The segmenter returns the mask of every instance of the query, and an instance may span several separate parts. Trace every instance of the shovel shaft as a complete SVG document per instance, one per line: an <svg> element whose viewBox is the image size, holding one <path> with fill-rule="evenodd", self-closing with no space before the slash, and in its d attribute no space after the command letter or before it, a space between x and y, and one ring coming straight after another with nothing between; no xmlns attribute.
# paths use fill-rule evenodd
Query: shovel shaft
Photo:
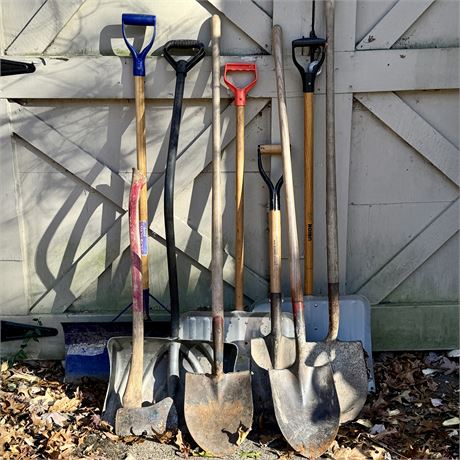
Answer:
<svg viewBox="0 0 460 460"><path fill-rule="evenodd" d="M236 255L235 272L235 310L244 310L244 301L243 297L244 285L244 122L244 105L236 106L236 129L237 133L236 140L236 189L235 194L236 216L236 245L235 249Z"/></svg>
<svg viewBox="0 0 460 460"><path fill-rule="evenodd" d="M281 282L280 278L281 262L281 211L279 210L269 212L269 235L270 247L269 256L270 278L270 290L271 312L271 332L275 340L279 339L281 335Z"/></svg>
<svg viewBox="0 0 460 460"><path fill-rule="evenodd" d="M286 102L283 69L282 44L282 32L280 26L276 25L273 28L273 45L276 75L278 103L283 164L283 173L285 185L288 243L289 268L292 303L296 336L298 359L302 359L299 355L305 342L305 331L303 299L302 284L299 255L299 250L295 208L291 158L288 123Z"/></svg>
<svg viewBox="0 0 460 460"><path fill-rule="evenodd" d="M134 76L135 92L136 135L137 161L137 169L145 178L147 174L146 145L145 114L145 101L144 80L144 76ZM144 302L144 309L148 312L149 271L148 260L148 215L147 192L147 183L143 184L139 201L139 216L140 246L142 265L142 283Z"/></svg>
<svg viewBox="0 0 460 460"><path fill-rule="evenodd" d="M140 252L141 248L139 230L139 200L141 191L145 184L145 177L140 171L133 171L133 179L130 193L129 206L129 225L131 260L132 286L133 292L133 322L132 355L131 364L126 389L123 398L123 406L129 408L141 407L142 401L143 352L144 338L143 300L142 291L142 272Z"/></svg>
<svg viewBox="0 0 460 460"><path fill-rule="evenodd" d="M314 177L313 137L314 133L313 124L313 92L305 92L304 95L304 184L304 253L304 286L305 294L309 295L313 295L313 238L314 234L313 229L313 213L314 191L313 183Z"/></svg>
<svg viewBox="0 0 460 460"><path fill-rule="evenodd" d="M213 155L212 182L212 305L213 327L214 363L213 374L218 375L223 374L224 325L223 284L223 266L222 251L223 247L222 236L222 215L221 192L221 128L220 105L220 43L221 29L219 16L213 14L212 19L212 113L212 139Z"/></svg>
<svg viewBox="0 0 460 460"><path fill-rule="evenodd" d="M326 8L326 30L327 36L326 59L326 216L327 238L327 262L328 284L329 308L329 328L326 340L331 341L337 338L339 326L339 275L338 242L337 201L336 178L335 126L334 81L334 0L329 0L325 2Z"/></svg>
<svg viewBox="0 0 460 460"><path fill-rule="evenodd" d="M169 285L171 312L171 337L176 338L179 332L179 318L180 314L176 252L174 222L174 189L176 162L180 126L182 111L182 104L185 80L186 76L186 72L177 72L175 92L171 123L167 162L165 174L164 209L164 215L166 239Z"/></svg>

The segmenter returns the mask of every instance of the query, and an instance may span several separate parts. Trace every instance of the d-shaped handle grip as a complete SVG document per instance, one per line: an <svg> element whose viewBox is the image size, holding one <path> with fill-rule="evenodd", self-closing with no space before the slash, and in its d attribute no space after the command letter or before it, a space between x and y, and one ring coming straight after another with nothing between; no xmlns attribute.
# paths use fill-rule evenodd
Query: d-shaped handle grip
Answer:
<svg viewBox="0 0 460 460"><path fill-rule="evenodd" d="M205 55L205 50L202 42L194 40L170 40L164 46L163 53L165 58L172 67L178 72L186 73L194 67ZM190 57L187 59L175 59L171 53L173 49L189 52L184 55Z"/></svg>
<svg viewBox="0 0 460 460"><path fill-rule="evenodd" d="M325 58L325 50L326 40L318 37L310 37L306 38L304 37L293 41L292 42L292 58L295 65L301 74L303 86L303 92L313 92L315 79ZM310 60L306 63L306 67L304 67L298 62L295 51L296 48L309 48L309 53Z"/></svg>
<svg viewBox="0 0 460 460"><path fill-rule="evenodd" d="M156 16L152 15L134 14L128 14L124 13L122 16L122 34L126 44L133 58L133 76L145 76L145 59L153 44L156 33ZM154 26L154 31L150 40L144 49L140 50L136 50L133 45L130 44L126 36L125 29L125 25L143 26L145 27L150 26Z"/></svg>
<svg viewBox="0 0 460 460"><path fill-rule="evenodd" d="M235 106L244 106L246 103L246 96L249 92L255 85L257 81L258 77L257 67L255 63L226 63L224 70L224 81L234 94L235 98ZM244 87L238 87L229 81L227 77L228 73L232 72L250 72L254 73L254 78L249 84Z"/></svg>
<svg viewBox="0 0 460 460"><path fill-rule="evenodd" d="M261 175L269 190L270 198L270 211L280 211L280 200L281 188L283 184L283 178L282 174L275 185L273 183L266 172L263 166L262 159L262 155L282 155L282 150L280 145L258 145L258 168Z"/></svg>

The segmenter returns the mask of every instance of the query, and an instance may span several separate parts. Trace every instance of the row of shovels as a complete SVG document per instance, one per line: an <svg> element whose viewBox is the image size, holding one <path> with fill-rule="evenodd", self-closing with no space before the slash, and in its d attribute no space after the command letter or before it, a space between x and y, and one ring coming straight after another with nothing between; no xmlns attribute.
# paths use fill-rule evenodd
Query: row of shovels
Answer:
<svg viewBox="0 0 460 460"><path fill-rule="evenodd" d="M362 346L359 342L337 342L339 318L337 208L335 177L333 47L334 16L332 0L326 3L326 21L328 34L326 81L326 127L327 145L326 158L328 278L329 310L330 322L328 335L324 342L306 342L303 298L287 111L284 82L281 26L273 26L273 45L280 126L281 146L259 146L259 170L270 191L269 229L270 233L270 268L271 332L267 337L251 340L252 370L240 372L224 372L224 309L221 180L220 65L220 19L216 14L212 18L212 165L212 369L210 373L186 372L183 398L175 398L176 390L172 389L170 395L152 406L142 407L143 377L146 371L143 361L143 326L145 302L148 297L148 270L145 265L147 229L146 206L146 179L145 164L140 163L134 174L130 198L130 228L133 292L133 329L131 365L121 408L116 411L116 433L127 434L139 427L158 433L177 425L178 417L183 415L188 431L199 446L208 453L221 456L233 451L252 425L254 408L252 392L259 385L270 389L273 415L284 437L295 451L306 457L315 458L325 452L335 439L340 422L346 421L349 399L363 406L367 392L367 375ZM295 339L284 337L281 333L280 236L280 192L283 182L285 187L286 216L290 280ZM224 80L234 93L237 117L237 174L244 171L244 107L247 93L256 84L256 78L244 88L235 85L226 77L229 72L256 72L254 64L226 64ZM274 185L264 170L261 157L265 153L282 155L283 177ZM134 60L136 100L143 98L143 68ZM243 309L242 265L236 267L236 299ZM142 19L144 15L124 15L124 23L135 25L153 25ZM242 181L237 187L237 222L243 218ZM324 47L324 43L301 38L293 47ZM242 228L237 225L236 250L242 252L244 247ZM305 115L312 116L312 97L305 96ZM145 107L135 111L137 120L143 122ZM311 289L311 273L306 269L306 290ZM137 137L138 147L143 144L145 153L145 126L144 133ZM313 65L321 66L323 56L313 61ZM309 93L308 81L304 81L304 92ZM302 73L315 73L319 70L311 68ZM188 62L195 64L199 59L193 56ZM308 140L312 133L309 127L305 134ZM181 346L176 335L172 334L173 341ZM170 360L175 360L178 355L171 355Z"/></svg>

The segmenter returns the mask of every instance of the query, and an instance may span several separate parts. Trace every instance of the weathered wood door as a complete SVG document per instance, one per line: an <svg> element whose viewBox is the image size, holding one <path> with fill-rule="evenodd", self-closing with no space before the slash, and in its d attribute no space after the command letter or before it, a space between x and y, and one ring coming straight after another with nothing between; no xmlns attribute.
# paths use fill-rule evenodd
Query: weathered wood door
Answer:
<svg viewBox="0 0 460 460"><path fill-rule="evenodd" d="M255 60L261 77L248 102L246 117L246 251L245 292L248 304L267 295L266 217L267 192L257 172L256 155L257 144L279 141L271 44L271 26L276 23L283 26L287 88L294 159L299 227L302 220L302 99L300 78L290 59L290 41L310 32L311 1L289 0L226 1L210 0L149 1L69 0L5 0L0 7L2 20L1 55L19 60L32 60L38 69L33 74L0 78L0 96L2 180L0 268L3 282L0 294L2 316L36 318L55 323L69 313L80 319L109 318L129 303L130 289L126 208L131 169L135 162L135 133L131 63L120 33L121 12L154 13L159 19L153 57L148 59L146 80L150 226L151 284L155 295L168 304L163 221L162 186L175 74L159 54L164 43L171 38L197 38L209 45L210 14L220 11L223 21L223 61ZM458 313L458 66L458 3L447 0L394 1L340 0L336 2L336 88L341 280L343 293L364 293L374 306L376 348L433 347L453 346L457 333L452 320ZM176 178L176 226L182 306L185 310L210 304L210 171L211 147L210 60L208 56L187 78ZM222 114L225 175L225 206L224 217L226 304L232 307L234 223L234 110L229 93L223 92ZM316 293L325 294L324 197L324 78L322 74L316 84L315 143ZM317 1L317 34L324 34L323 3ZM282 281L286 295L289 290L286 270Z"/></svg>

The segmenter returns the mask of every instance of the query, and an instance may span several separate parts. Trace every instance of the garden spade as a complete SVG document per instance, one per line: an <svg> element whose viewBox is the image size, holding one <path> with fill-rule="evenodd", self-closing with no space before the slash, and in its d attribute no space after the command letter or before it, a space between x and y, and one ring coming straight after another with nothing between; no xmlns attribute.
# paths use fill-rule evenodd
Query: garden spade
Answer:
<svg viewBox="0 0 460 460"><path fill-rule="evenodd" d="M335 439L339 425L340 409L333 378L332 369L326 353L320 353L311 366L306 364L307 352L305 338L304 307L300 266L291 159L283 70L282 47L282 33L280 25L274 25L273 30L273 45L276 76L284 177L287 215L289 264L292 305L294 318L296 359L294 364L286 369L269 369L269 376L276 419L283 436L295 451L308 458L316 458L326 451Z"/></svg>
<svg viewBox="0 0 460 460"><path fill-rule="evenodd" d="M222 221L220 163L221 150L220 129L220 63L219 50L220 28L220 18L215 14L212 18L212 82L213 104L213 128L212 132L213 144L212 207L212 317L214 357L212 374L186 374L184 412L186 423L192 437L203 450L214 455L224 455L236 449L240 433L248 431L252 424L253 408L251 386L251 379L249 371L224 373L223 367L224 349L223 267Z"/></svg>

